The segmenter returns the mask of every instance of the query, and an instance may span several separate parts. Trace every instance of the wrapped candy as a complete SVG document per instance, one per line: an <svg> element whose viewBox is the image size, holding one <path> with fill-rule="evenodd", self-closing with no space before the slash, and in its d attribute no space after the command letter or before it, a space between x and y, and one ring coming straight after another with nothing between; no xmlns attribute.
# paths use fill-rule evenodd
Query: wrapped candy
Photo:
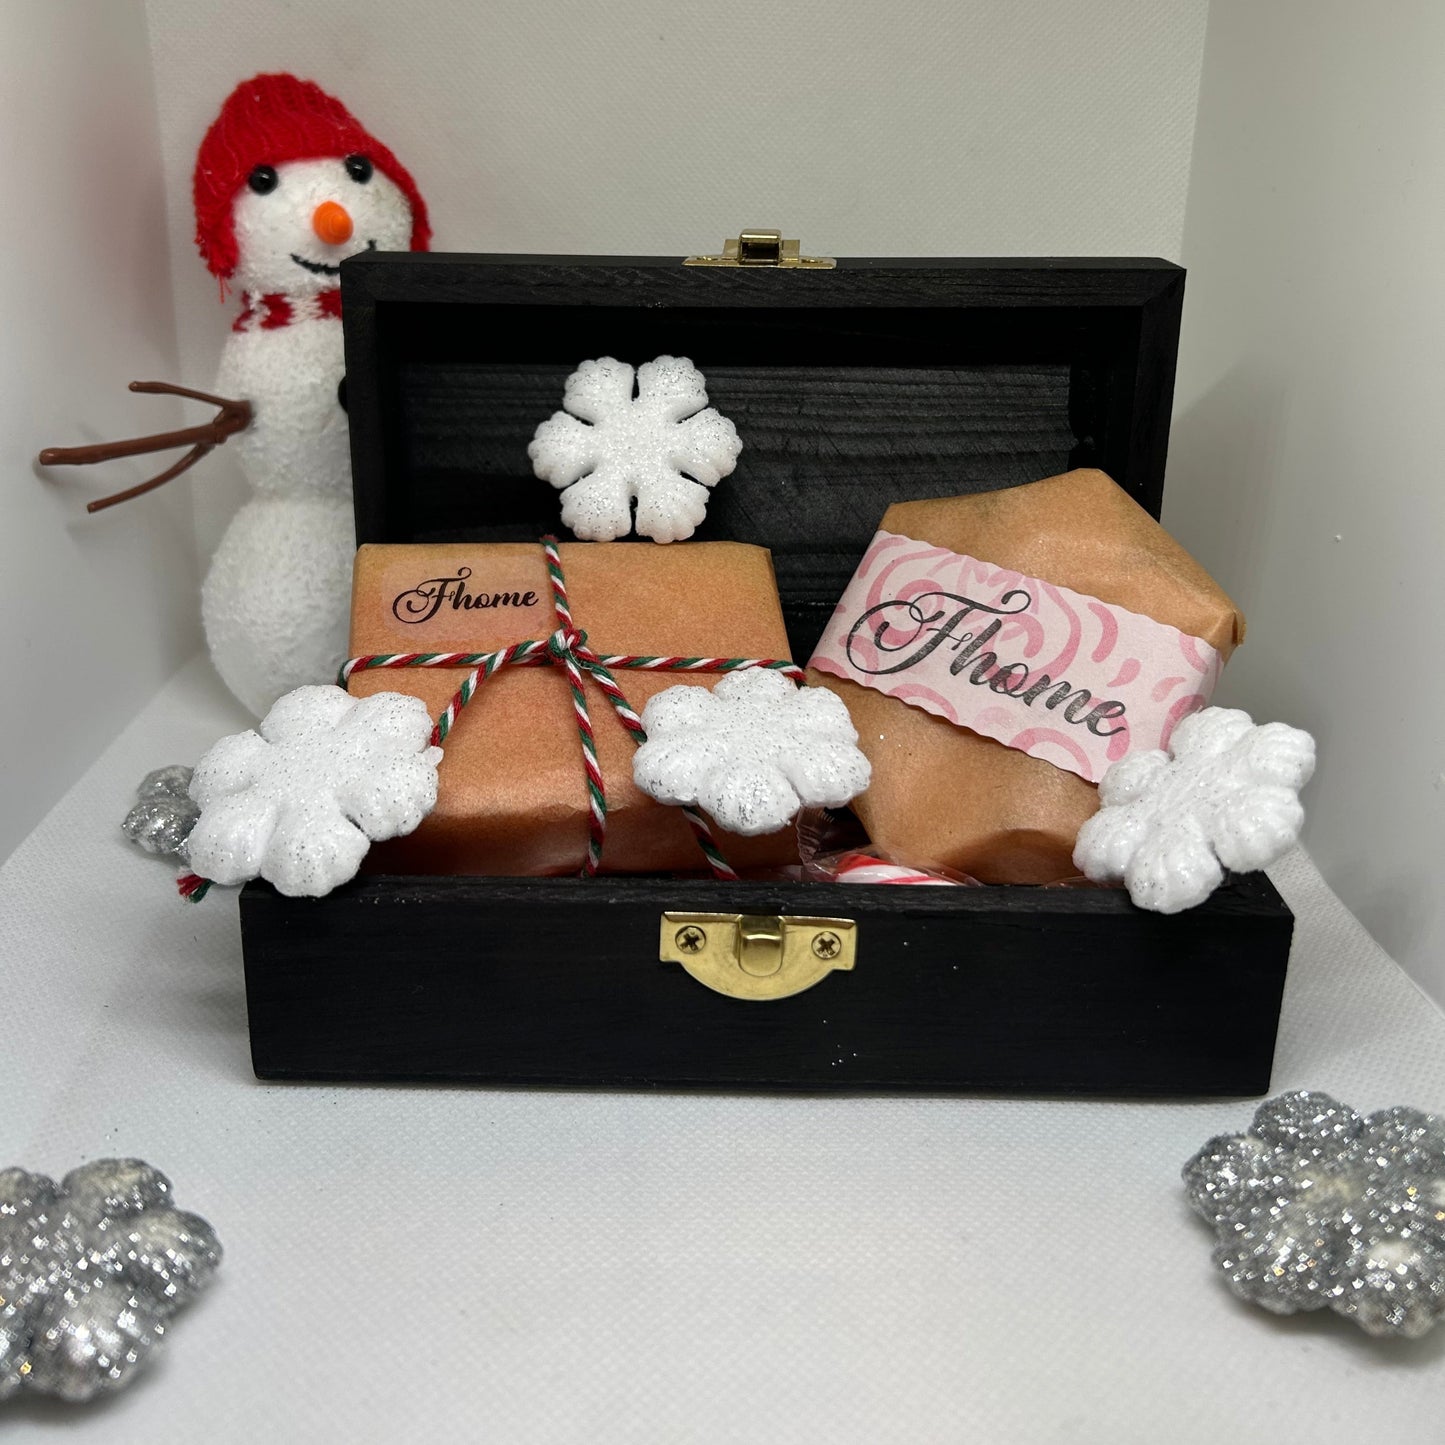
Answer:
<svg viewBox="0 0 1445 1445"><path fill-rule="evenodd" d="M569 679L563 666L504 667L483 680L445 740L436 808L413 834L373 847L364 867L371 872L463 873L518 876L564 874L581 870L588 852L590 796ZM635 543L563 543L558 550L575 627L595 654L670 658L787 659L788 644L769 552L735 543L699 543L667 548ZM356 562L351 639L352 656L485 651L554 636L559 630L544 551L535 543L362 546ZM600 859L603 872L695 872L707 866L683 814L648 797L632 780L635 743L590 682L597 766L606 790L606 838ZM392 689L422 698L434 718L443 713L466 670L392 667L352 673L348 688L359 696ZM739 869L772 868L797 861L796 831L786 828L754 838L716 835L727 862ZM617 681L634 710L684 678L678 670L618 670ZM712 688L726 673L687 672L687 683Z"/></svg>
<svg viewBox="0 0 1445 1445"><path fill-rule="evenodd" d="M893 505L810 662L809 681L833 689L847 704L872 767L872 785L853 805L874 844L921 867L960 871L990 883L1049 883L1075 875L1071 854L1080 826L1098 809L1097 781L1113 762L1137 749L1164 747L1175 722L1206 705L1220 667L1244 634L1244 619L1225 593L1164 529L1101 471L1081 470L1009 490Z"/></svg>

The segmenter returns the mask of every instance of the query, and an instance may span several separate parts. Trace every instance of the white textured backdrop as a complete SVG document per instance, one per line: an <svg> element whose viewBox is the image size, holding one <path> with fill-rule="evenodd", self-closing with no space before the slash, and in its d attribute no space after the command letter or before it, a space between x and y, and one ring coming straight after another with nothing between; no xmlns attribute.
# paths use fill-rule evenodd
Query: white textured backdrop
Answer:
<svg viewBox="0 0 1445 1445"><path fill-rule="evenodd" d="M84 501L141 482L173 458L141 458L88 469L37 473L34 459L41 446L85 443L158 431L180 424L180 409L167 398L137 398L124 389L132 378L173 378L178 372L162 172L143 0L0 0L0 249L0 612L4 617L0 704L0 858L4 857L200 642L191 502L187 484L90 518Z"/></svg>
<svg viewBox="0 0 1445 1445"><path fill-rule="evenodd" d="M1339 0L1214 1L1183 258L1190 267L1165 521L1235 595L1250 620L1250 638L1226 674L1225 700L1313 729L1320 742L1320 772L1308 791L1305 842L1330 883L1380 941L1438 999L1445 999L1445 673L1440 621L1445 611L1445 476L1439 425L1445 382L1445 165L1440 157L1445 128L1445 9L1435 0L1400 0L1379 14Z"/></svg>
<svg viewBox="0 0 1445 1445"><path fill-rule="evenodd" d="M209 382L229 315L191 245L190 176L197 144L220 102L236 81L263 69L290 69L337 93L413 172L432 206L437 249L668 254L714 248L744 225L778 225L827 254L1155 254L1178 257L1205 23L1206 0L898 0L780 5L751 0L705 6L665 0L499 0L403 6L392 0L148 0L159 101L183 368L192 381ZM196 480L199 545L208 555L241 494L231 466L215 464Z"/></svg>

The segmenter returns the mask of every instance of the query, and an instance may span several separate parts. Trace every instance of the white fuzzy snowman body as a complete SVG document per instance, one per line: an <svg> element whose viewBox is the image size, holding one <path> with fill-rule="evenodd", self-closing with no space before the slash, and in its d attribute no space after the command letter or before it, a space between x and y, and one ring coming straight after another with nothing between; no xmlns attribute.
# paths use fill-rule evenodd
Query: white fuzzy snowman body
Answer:
<svg viewBox="0 0 1445 1445"><path fill-rule="evenodd" d="M295 321L280 330L233 332L223 353L216 389L220 395L246 398L253 407L253 423L232 442L255 493L233 518L212 560L202 591L202 616L211 657L228 688L258 717L281 695L304 684L333 680L346 652L354 538L347 419L337 396L344 369L341 322L332 316Z"/></svg>
<svg viewBox="0 0 1445 1445"><path fill-rule="evenodd" d="M411 211L400 189L377 170L357 180L355 158L338 157L264 168L266 189L242 188L233 212L240 257L235 276L248 298L242 321L224 346L216 392L251 403L253 422L230 442L254 491L224 533L202 588L202 615L210 654L226 686L258 717L279 697L302 684L332 682L346 653L354 540L348 422L338 394L344 372L342 325L334 305L323 304L324 294L337 290L340 260L363 249L406 249L411 229Z"/></svg>

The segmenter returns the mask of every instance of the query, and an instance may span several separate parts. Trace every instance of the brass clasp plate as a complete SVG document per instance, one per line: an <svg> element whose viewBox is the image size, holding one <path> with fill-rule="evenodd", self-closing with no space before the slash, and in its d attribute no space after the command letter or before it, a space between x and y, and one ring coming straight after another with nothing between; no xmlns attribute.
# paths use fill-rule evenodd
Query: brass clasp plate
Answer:
<svg viewBox="0 0 1445 1445"><path fill-rule="evenodd" d="M756 228L742 230L737 238L725 241L721 254L688 256L684 261L684 265L722 267L755 266L780 268L833 269L837 264L834 258L799 255L799 242L794 239L784 239L779 231Z"/></svg>
<svg viewBox="0 0 1445 1445"><path fill-rule="evenodd" d="M852 970L855 964L857 927L852 919L665 912L661 917L660 956L663 962L680 963L695 979L717 992L734 998L762 1001L786 998L812 987L834 969Z"/></svg>

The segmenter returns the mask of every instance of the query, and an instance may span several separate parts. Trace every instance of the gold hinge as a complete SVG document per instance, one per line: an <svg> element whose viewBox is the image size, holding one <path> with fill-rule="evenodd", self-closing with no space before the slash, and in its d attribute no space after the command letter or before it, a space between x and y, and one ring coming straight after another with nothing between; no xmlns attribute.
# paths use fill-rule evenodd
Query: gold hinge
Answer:
<svg viewBox="0 0 1445 1445"><path fill-rule="evenodd" d="M779 231L756 228L742 230L737 238L726 240L721 255L696 255L685 258L684 265L721 267L754 266L784 268L832 269L837 265L835 258L804 256L799 255L799 242L794 239L784 239Z"/></svg>
<svg viewBox="0 0 1445 1445"><path fill-rule="evenodd" d="M715 991L735 998L758 1001L786 998L812 987L833 970L852 970L855 964L857 927L852 919L665 912L661 921L660 958L665 962L679 963L697 980Z"/></svg>

